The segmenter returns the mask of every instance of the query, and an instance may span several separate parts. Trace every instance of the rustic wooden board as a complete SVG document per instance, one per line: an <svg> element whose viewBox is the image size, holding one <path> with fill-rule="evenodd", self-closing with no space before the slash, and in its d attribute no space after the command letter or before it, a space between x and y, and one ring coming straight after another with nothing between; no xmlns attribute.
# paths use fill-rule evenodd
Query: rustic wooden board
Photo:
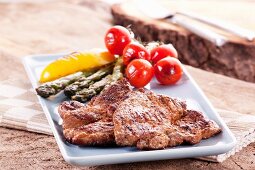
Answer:
<svg viewBox="0 0 255 170"><path fill-rule="evenodd" d="M255 82L255 40L251 42L237 37L224 31L212 28L204 25L200 25L227 37L228 41L225 45L218 47L209 41L191 33L183 28L165 21L153 20L145 16L136 8L134 2L129 2L118 5L114 5L112 8L112 14L115 22L113 23L126 26L131 25L131 29L144 41L162 41L166 43L172 43L177 49L179 53L179 57L182 62L189 65L225 75L247 81L251 82ZM254 24L251 24L250 20L255 18L247 11L255 11L255 2L233 2L230 7L229 2L225 3L220 1L207 2L195 1L187 1L183 4L180 3L183 1L162 1L164 6L170 10L177 10L183 5L188 8L187 10L211 17L222 18L245 27L254 30ZM206 10L208 6L217 7L217 10ZM198 24L200 23L185 19L189 22L194 24Z"/></svg>

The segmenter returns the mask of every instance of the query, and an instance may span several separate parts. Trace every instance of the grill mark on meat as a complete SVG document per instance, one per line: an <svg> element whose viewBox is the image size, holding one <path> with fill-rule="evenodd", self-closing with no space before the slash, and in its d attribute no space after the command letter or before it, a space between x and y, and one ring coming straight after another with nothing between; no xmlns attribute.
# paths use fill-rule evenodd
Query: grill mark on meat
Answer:
<svg viewBox="0 0 255 170"><path fill-rule="evenodd" d="M150 91L142 90L144 91L139 90L131 92L130 97L122 102L119 106L115 112L113 117L114 127L115 140L118 145L127 146L131 146L136 145L141 136L147 136L151 137L152 134L159 134L162 129L158 126L163 123L171 123L175 121L176 117L181 117L184 113L186 109L186 104L178 105L176 104L181 101L175 100L163 100L166 96L159 96ZM170 104L172 107L183 106L183 108L173 109L168 107ZM165 102L162 104L162 100Z"/></svg>
<svg viewBox="0 0 255 170"><path fill-rule="evenodd" d="M159 125L159 127L158 128L147 132L140 136L140 137L136 144L139 149L162 149L168 147L170 147L182 144L182 143L195 144L199 143L202 139L206 139L213 136L217 134L221 131L219 127L216 123L211 120L206 119L202 114L202 113L196 111L190 110L188 110L185 116L178 120L177 120L176 124L165 124ZM159 144L155 145L155 140L158 140ZM167 141L162 141L163 139ZM160 136L160 138L157 137Z"/></svg>
<svg viewBox="0 0 255 170"><path fill-rule="evenodd" d="M89 102L85 105L79 103L75 101L68 102L64 102L59 106L58 111L60 115L63 120L63 133L65 137L70 143L84 145L106 145L115 143L114 137L113 128L112 116L117 107L119 103L126 99L132 90L131 86L128 84L126 79L122 79L116 83L104 89L99 95L95 97Z"/></svg>
<svg viewBox="0 0 255 170"><path fill-rule="evenodd" d="M70 132L75 134L70 135L70 134L67 136L72 136L72 138L69 138L69 141L74 144L83 145L84 145L84 142L87 145L111 145L115 144L114 138L113 127L113 122L97 121L99 122L91 123L93 124L84 125L80 127L73 129L70 130Z"/></svg>
<svg viewBox="0 0 255 170"><path fill-rule="evenodd" d="M175 146L184 143L195 144L199 142L220 132L220 129L216 123L205 118L201 113L196 111L186 110L186 104L178 99L174 99L161 95L157 95L152 92L139 90L137 91L133 91L131 97L123 101L116 110L113 117L115 139L117 144L123 146L135 146L140 149L162 149L171 146ZM139 98L139 100L133 100Z"/></svg>
<svg viewBox="0 0 255 170"><path fill-rule="evenodd" d="M63 120L63 132L66 140L73 144L84 145L111 145L116 143L122 146L135 146L139 149L144 149L148 150L153 149L162 149L168 147L179 145L184 143L195 144L220 132L220 129L216 123L207 119L199 112L191 110L187 110L185 102L162 95L158 95L148 90L142 89L133 90L125 78L106 88L97 96L85 105L75 101L67 102L63 102L59 107L59 113Z"/></svg>

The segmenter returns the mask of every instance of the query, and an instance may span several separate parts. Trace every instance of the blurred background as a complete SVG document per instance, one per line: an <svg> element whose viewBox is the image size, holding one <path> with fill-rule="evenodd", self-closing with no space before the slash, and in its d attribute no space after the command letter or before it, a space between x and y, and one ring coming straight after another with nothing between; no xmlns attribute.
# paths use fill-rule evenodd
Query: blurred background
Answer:
<svg viewBox="0 0 255 170"><path fill-rule="evenodd" d="M225 75L249 82L255 82L255 44L254 40L248 40L224 30L216 28L204 23L198 22L188 16L179 15L178 12L191 12L198 16L206 17L213 20L220 20L222 24L229 23L247 30L254 33L255 27L255 1L249 0L228 0L224 1L218 0L164 0L154 1L159 6L173 14L174 18L180 20L190 27L194 26L213 33L224 38L224 44L219 45L207 38L207 35L202 36L187 28L183 24L175 23L168 19L153 19L142 11L145 9L152 15L163 12L153 12L155 8L150 9L148 1L140 0L126 1L122 0L19 0L0 0L0 52L5 54L17 56L22 56L30 54L67 52L83 50L98 47L105 47L102 38L105 32L110 25L117 24L130 27L142 41L146 42L151 41L161 41L165 43L171 43L177 48L180 60L185 64L209 71ZM1 59L7 55L0 55Z"/></svg>

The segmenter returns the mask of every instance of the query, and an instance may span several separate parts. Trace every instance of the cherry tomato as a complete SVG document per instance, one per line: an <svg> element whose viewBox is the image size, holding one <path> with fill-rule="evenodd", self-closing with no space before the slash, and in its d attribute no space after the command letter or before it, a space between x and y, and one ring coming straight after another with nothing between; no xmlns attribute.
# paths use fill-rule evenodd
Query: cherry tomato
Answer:
<svg viewBox="0 0 255 170"><path fill-rule="evenodd" d="M155 76L156 78L161 84L166 85L175 84L182 76L183 72L181 64L179 60L175 58L171 57L167 57L158 61L154 66Z"/></svg>
<svg viewBox="0 0 255 170"><path fill-rule="evenodd" d="M131 84L132 85L138 88L143 87L148 84L151 80L154 74L153 66L152 66L150 62L144 59L133 59L128 65L126 69L126 75L128 79Z"/></svg>
<svg viewBox="0 0 255 170"><path fill-rule="evenodd" d="M134 59L144 59L150 61L150 55L148 50L141 44L137 42L131 42L131 43L127 45L123 51L123 61L125 65L127 65Z"/></svg>
<svg viewBox="0 0 255 170"><path fill-rule="evenodd" d="M154 48L154 49L151 50L151 59L153 63L154 64L155 64L160 60L168 56L177 58L178 56L176 49L174 48L172 44L165 44Z"/></svg>
<svg viewBox="0 0 255 170"><path fill-rule="evenodd" d="M123 51L123 50L126 46L126 45L130 43L132 39L130 32L124 27L120 26L112 26L107 32L104 39L105 43L106 46L109 52L114 55L122 55Z"/></svg>

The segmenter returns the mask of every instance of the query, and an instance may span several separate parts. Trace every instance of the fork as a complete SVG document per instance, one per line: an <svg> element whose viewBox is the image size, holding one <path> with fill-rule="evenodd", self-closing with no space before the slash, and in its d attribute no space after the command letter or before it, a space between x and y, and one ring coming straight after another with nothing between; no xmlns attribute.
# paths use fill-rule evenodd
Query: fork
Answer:
<svg viewBox="0 0 255 170"><path fill-rule="evenodd" d="M171 12L167 9L161 6L153 0L149 0L145 1L138 1L137 4L138 10L139 10L147 16L154 19L169 19L170 21L187 29L193 33L208 40L212 42L218 46L222 46L227 42L226 37L223 36L205 28L190 23L183 19L178 17L178 15L180 15L185 16L210 25L230 32L238 36L246 39L252 41L255 37L254 33L244 29L237 26L213 19L208 18L206 17L202 17L192 13L182 12Z"/></svg>

